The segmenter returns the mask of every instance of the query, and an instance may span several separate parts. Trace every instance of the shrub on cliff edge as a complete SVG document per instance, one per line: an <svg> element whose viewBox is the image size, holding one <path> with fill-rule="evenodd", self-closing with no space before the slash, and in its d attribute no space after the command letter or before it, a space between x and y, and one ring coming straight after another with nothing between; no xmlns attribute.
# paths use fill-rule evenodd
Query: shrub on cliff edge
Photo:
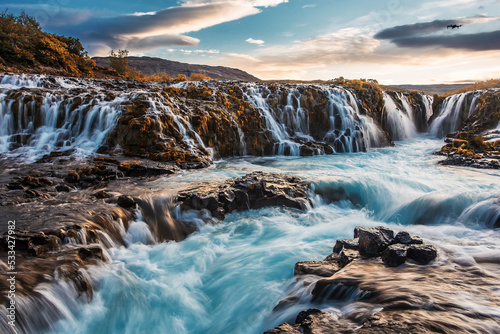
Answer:
<svg viewBox="0 0 500 334"><path fill-rule="evenodd" d="M92 77L95 63L87 54L79 40L75 38L46 33L42 31L39 23L32 17L23 12L18 17L5 11L0 16L0 64L5 67L13 67L21 71L36 68L50 67L73 76L88 77Z"/></svg>

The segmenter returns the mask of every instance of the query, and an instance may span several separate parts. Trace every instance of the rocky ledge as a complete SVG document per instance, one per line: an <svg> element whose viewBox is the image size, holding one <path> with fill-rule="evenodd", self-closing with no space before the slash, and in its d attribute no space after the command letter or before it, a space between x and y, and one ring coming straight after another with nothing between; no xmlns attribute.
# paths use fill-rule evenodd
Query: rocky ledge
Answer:
<svg viewBox="0 0 500 334"><path fill-rule="evenodd" d="M290 175L257 171L241 177L231 179L221 184L213 183L208 183L193 185L179 193L176 200L182 211L202 211L210 213L211 217L221 220L225 219L225 215L234 211L240 211L273 206L279 206L297 209L305 209L312 205L307 195L310 184L301 180L300 178Z"/></svg>
<svg viewBox="0 0 500 334"><path fill-rule="evenodd" d="M424 244L422 239L403 231L396 234L392 230L382 227L371 228L359 227L354 230L354 240L338 239L332 252L324 261L300 262L295 265L295 274L298 280L302 280L307 289L311 294L310 301L318 306L299 313L294 324L285 323L266 332L267 334L332 333L459 333L484 332L486 328L500 328L500 323L496 317L468 305L476 298L484 298L489 301L493 310L500 300L500 296L494 293L500 280L498 276L478 266L462 266L449 261L444 253L442 258L438 256L438 251L434 246ZM304 300L304 296L290 295L276 306L275 311L279 312Z"/></svg>
<svg viewBox="0 0 500 334"><path fill-rule="evenodd" d="M485 141L485 137L477 135L473 132L469 131L470 132L459 132L448 134L445 141L446 145L438 152L435 154L446 156L446 160L440 161L440 164L445 165L463 166L477 168L483 168L500 169L500 140L491 140Z"/></svg>

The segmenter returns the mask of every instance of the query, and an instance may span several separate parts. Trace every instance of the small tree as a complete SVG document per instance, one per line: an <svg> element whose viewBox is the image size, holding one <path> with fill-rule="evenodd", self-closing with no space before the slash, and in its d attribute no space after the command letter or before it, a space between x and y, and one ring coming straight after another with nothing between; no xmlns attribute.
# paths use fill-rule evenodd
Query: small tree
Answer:
<svg viewBox="0 0 500 334"><path fill-rule="evenodd" d="M127 59L129 52L128 50L121 50L121 49L116 52L116 54L112 49L109 57L110 63L110 67L112 68L121 75L126 75L129 69L128 64L128 59Z"/></svg>
<svg viewBox="0 0 500 334"><path fill-rule="evenodd" d="M187 79L186 75L182 74L178 74L176 78L175 77L174 81L179 81L177 82L183 81L187 81Z"/></svg>
<svg viewBox="0 0 500 334"><path fill-rule="evenodd" d="M211 78L203 74L199 73L194 73L190 75L189 80L192 81L210 80L211 80Z"/></svg>

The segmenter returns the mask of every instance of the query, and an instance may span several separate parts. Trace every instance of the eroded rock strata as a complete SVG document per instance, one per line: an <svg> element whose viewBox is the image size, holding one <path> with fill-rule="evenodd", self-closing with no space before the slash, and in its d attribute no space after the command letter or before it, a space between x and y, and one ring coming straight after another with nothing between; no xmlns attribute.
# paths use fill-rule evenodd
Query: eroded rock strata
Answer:
<svg viewBox="0 0 500 334"><path fill-rule="evenodd" d="M445 137L446 144L437 154L447 156L440 164L481 168L487 168L500 169L500 91L496 89L482 91L475 91L452 96L443 101L441 105L437 106L433 122L436 124L431 129L431 133Z"/></svg>
<svg viewBox="0 0 500 334"><path fill-rule="evenodd" d="M253 172L242 177L231 179L221 184L216 184L210 183L193 185L188 188L181 191L177 196L177 202L182 210L206 210L210 212L211 216L220 220L224 219L225 215L234 211L241 211L273 206L278 207L285 207L303 210L312 206L307 194L310 184L294 176L275 173Z"/></svg>
<svg viewBox="0 0 500 334"><path fill-rule="evenodd" d="M87 272L88 266L97 266L108 260L107 249L127 244L126 233L130 223L136 219L139 209L154 235L155 241L182 240L197 229L194 225L177 219L173 212L177 206L183 211L195 211L206 217L206 222L216 223L224 219L224 215L237 210L257 209L268 206L280 206L295 209L305 209L311 205L307 195L310 184L294 176L274 173L254 172L242 177L234 178L222 183L207 183L203 185L191 186L172 198L162 197L160 188L153 199L150 193L134 192L135 183L153 180L155 176L168 174L173 171L166 166L162 168L138 161L120 161L100 156L92 161L93 165L71 171L73 166L69 166L58 176L42 177L42 169L38 176L12 177L11 187L19 187L20 196L9 194L12 190L3 191L8 200L3 203L8 218L16 221L16 227L10 228L6 226L0 240L0 295L8 296L10 287L7 279L11 270L8 266L9 241L15 242L16 260L16 297L20 304L17 310L17 322L23 332L30 332L34 327L38 330L48 330L53 322L61 316L54 300L39 292L43 285L65 287L65 292L75 294L67 298L77 298L84 303L93 300L93 288L91 276ZM86 176L99 176L102 170L124 173L109 179L82 180ZM35 201L21 194L35 190L40 194ZM39 210L44 207L53 209L50 215L39 217ZM37 305L43 305L38 316L32 318L30 312ZM58 191L64 184L71 191ZM16 199L23 203L23 207L18 206ZM74 194L78 196L79 203L75 202Z"/></svg>
<svg viewBox="0 0 500 334"><path fill-rule="evenodd" d="M285 323L266 332L270 334L299 333L460 333L482 332L487 328L500 328L500 322L495 316L470 307L468 303L469 298L485 298L491 306L498 305L500 297L494 292L500 281L496 275L478 266L467 265L461 266L446 259L446 255L431 245L425 244L420 238L403 231L396 234L392 231L382 227L372 228L360 227L355 230L355 239L351 240L340 239L336 242L333 253L326 257L324 261L300 262L295 265L295 274L299 279L309 277L306 284L312 284L311 293L312 302L325 309L330 305L334 306L338 311L313 308L299 313L293 324ZM289 296L277 305L276 310L282 310L297 300L297 296Z"/></svg>

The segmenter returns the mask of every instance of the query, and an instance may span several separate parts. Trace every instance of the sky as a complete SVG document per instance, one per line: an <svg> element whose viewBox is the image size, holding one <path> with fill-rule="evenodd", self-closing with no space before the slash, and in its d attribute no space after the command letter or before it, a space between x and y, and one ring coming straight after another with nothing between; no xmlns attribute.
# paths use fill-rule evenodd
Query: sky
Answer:
<svg viewBox="0 0 500 334"><path fill-rule="evenodd" d="M290 0L95 0L0 0L0 9L18 14L21 10L37 18L45 31L79 38L91 56L107 56L111 50L128 49L133 56L149 56L196 64L218 65L239 68L265 80L280 79L327 80L339 77L375 79L384 84L429 84L470 82L500 77L500 0ZM448 25L462 25L457 29L449 29Z"/></svg>

